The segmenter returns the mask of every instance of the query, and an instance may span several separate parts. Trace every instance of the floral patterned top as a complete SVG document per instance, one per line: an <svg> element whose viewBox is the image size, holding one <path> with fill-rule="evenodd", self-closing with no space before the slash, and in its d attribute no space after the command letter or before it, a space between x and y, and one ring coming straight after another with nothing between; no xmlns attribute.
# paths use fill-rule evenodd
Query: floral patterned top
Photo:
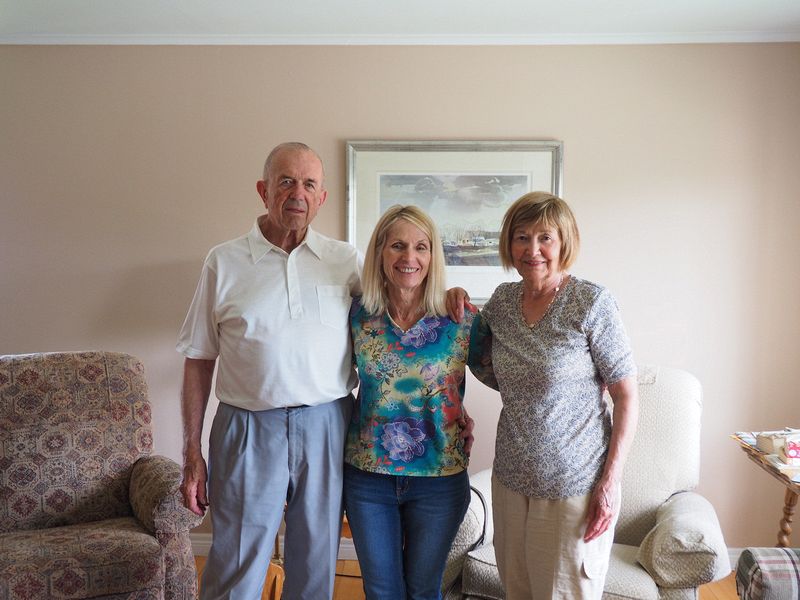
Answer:
<svg viewBox="0 0 800 600"><path fill-rule="evenodd" d="M467 468L468 458L464 452L457 420L462 416L465 385L465 368L469 352L470 336L476 309L469 306L462 323L456 323L446 316L425 316L405 332L396 326L387 314L369 315L358 298L351 305L350 322L355 360L360 380L359 391L348 432L344 461L359 469L376 473L411 476L439 476L456 474Z"/></svg>
<svg viewBox="0 0 800 600"><path fill-rule="evenodd" d="M554 499L589 494L602 473L611 433L611 414L603 395L603 387L637 374L632 352L615 300L606 288L571 275L540 320L531 326L526 323L522 314L522 282L506 283L499 286L476 319L472 338L490 357L492 378L488 378L473 368L473 374L486 384L500 391L503 406L498 425L493 473L505 487L527 496Z"/></svg>

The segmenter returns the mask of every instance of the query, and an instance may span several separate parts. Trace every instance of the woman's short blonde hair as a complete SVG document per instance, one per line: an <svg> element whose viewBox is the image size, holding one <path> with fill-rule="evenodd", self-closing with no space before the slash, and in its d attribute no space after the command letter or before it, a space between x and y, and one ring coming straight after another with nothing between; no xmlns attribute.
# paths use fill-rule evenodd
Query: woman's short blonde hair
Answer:
<svg viewBox="0 0 800 600"><path fill-rule="evenodd" d="M440 237L434 222L424 211L413 205L404 206L394 205L383 214L374 229L366 251L362 283L363 294L362 303L369 314L381 314L388 309L388 297L386 289L386 278L383 270L382 253L390 228L400 220L404 220L421 229L430 240L431 259L427 276L424 282L423 302L426 314L442 316L446 314L445 305L445 285L444 254Z"/></svg>
<svg viewBox="0 0 800 600"><path fill-rule="evenodd" d="M536 191L524 195L514 202L506 212L503 219L500 237L500 254L502 265L509 270L513 268L513 259L511 253L511 245L514 232L517 228L531 224L542 224L557 230L561 243L559 262L562 270L568 269L576 260L580 244L580 236L576 221L573 213L565 201L558 197L547 192Z"/></svg>

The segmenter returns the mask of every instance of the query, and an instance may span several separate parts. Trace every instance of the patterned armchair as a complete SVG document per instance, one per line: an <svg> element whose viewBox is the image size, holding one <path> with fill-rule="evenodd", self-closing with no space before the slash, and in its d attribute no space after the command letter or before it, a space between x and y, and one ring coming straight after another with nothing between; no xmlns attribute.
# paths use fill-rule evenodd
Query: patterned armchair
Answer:
<svg viewBox="0 0 800 600"><path fill-rule="evenodd" d="M201 519L183 507L178 489L181 477L180 466L165 457L152 456L151 412L142 364L135 357L118 353L86 352L0 356L0 600L54 598L195 599L198 586L188 533Z"/></svg>
<svg viewBox="0 0 800 600"><path fill-rule="evenodd" d="M603 600L686 600L698 598L698 586L731 574L730 561L715 511L710 503L692 490L699 480L701 390L699 382L688 373L675 369L644 366L639 369L640 418L637 432L624 472L622 486L622 510L617 526L603 596ZM503 600L504 596L496 565L492 533L490 469L471 476L473 499L449 555L445 576L446 600L477 599Z"/></svg>

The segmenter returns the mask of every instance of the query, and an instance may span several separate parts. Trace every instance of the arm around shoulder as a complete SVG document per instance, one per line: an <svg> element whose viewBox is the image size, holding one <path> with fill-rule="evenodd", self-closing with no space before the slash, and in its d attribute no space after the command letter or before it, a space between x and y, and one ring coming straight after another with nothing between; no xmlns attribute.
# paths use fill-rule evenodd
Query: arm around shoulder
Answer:
<svg viewBox="0 0 800 600"><path fill-rule="evenodd" d="M471 329L468 362L468 366L475 377L486 386L499 391L499 386L493 369L492 356L492 333L485 318L478 312L474 317Z"/></svg>

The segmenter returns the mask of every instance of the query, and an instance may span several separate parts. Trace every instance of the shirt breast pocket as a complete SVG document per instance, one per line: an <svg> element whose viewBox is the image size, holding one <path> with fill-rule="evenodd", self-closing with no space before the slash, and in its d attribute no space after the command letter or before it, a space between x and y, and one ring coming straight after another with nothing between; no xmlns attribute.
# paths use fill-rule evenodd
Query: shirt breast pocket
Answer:
<svg viewBox="0 0 800 600"><path fill-rule="evenodd" d="M316 285L319 307L320 321L327 326L338 329L345 329L348 325L348 318L351 301L350 291L348 286L335 285Z"/></svg>

